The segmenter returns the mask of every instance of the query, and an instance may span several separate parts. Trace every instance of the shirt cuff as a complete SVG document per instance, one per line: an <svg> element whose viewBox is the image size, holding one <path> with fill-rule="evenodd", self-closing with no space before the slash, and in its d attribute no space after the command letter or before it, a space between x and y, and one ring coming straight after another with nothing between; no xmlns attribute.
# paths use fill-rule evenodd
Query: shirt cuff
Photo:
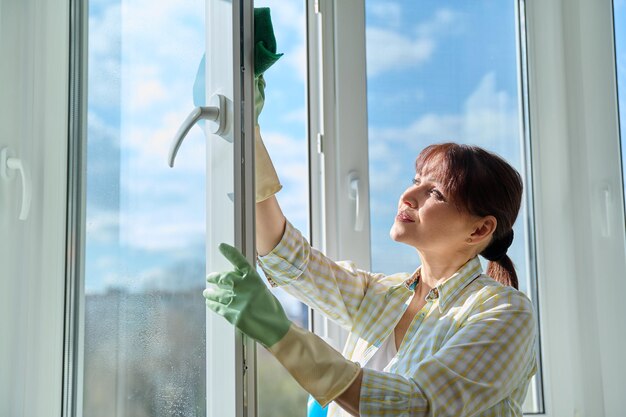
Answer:
<svg viewBox="0 0 626 417"><path fill-rule="evenodd" d="M428 414L429 404L424 394L417 384L413 381L396 374L389 373L363 368L363 377L361 386L359 410L361 417L371 416L390 415L399 416L425 416Z"/></svg>
<svg viewBox="0 0 626 417"><path fill-rule="evenodd" d="M288 284L302 275L308 266L311 249L310 245L298 230L287 220L285 230L280 241L272 251L266 255L257 257L259 265L264 271L269 282L274 287Z"/></svg>

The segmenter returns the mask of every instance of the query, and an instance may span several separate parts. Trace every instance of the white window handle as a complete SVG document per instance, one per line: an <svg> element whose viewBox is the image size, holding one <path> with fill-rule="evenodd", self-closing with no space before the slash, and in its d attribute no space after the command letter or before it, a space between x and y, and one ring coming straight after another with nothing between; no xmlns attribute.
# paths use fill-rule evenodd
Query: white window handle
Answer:
<svg viewBox="0 0 626 417"><path fill-rule="evenodd" d="M21 208L19 216L19 220L26 220L29 213L31 201L31 189L30 178L27 171L25 169L21 159L10 156L9 148L3 148L0 152L0 175L4 180L9 181L14 177L14 171L19 171L21 176L22 192Z"/></svg>
<svg viewBox="0 0 626 417"><path fill-rule="evenodd" d="M214 122L214 128L211 133L216 134L221 136L226 130L227 108L227 100L222 94L215 94L211 99L212 104L216 104L213 106L203 106L197 107L191 111L178 130L170 146L168 157L168 163L170 167L173 167L178 150L189 131L200 119L208 120Z"/></svg>
<svg viewBox="0 0 626 417"><path fill-rule="evenodd" d="M364 212L361 199L362 199L363 193L361 189L362 183L356 171L351 171L348 176L349 186L349 198L355 201L355 217L354 230L358 232L363 231L364 216Z"/></svg>

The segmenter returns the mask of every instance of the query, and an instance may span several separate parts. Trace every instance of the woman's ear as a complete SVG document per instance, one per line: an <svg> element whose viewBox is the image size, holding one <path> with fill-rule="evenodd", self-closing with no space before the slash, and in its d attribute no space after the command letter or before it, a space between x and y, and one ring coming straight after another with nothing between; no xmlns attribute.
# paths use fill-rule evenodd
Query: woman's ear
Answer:
<svg viewBox="0 0 626 417"><path fill-rule="evenodd" d="M472 235L471 233L472 242L479 243L485 241L485 239L489 239L491 235L495 232L497 225L497 219L491 215L483 217L474 224Z"/></svg>

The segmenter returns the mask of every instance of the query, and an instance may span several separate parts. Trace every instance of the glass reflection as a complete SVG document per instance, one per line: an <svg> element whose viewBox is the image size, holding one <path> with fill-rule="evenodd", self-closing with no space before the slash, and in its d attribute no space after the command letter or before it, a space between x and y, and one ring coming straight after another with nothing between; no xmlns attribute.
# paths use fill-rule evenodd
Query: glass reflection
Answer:
<svg viewBox="0 0 626 417"><path fill-rule="evenodd" d="M85 317L83 411L84 416L204 416L206 392L204 279L205 271L205 141L201 129L192 129L180 156L185 162L172 171L166 162L169 140L193 105L192 86L204 46L204 2L200 0L187 2L132 0L91 0L89 6L87 185L85 282Z"/></svg>

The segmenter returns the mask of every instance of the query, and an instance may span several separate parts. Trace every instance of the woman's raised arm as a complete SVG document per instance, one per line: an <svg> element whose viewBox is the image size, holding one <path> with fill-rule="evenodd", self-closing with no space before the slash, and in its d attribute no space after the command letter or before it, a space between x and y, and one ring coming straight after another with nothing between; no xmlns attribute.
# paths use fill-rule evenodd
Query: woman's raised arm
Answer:
<svg viewBox="0 0 626 417"><path fill-rule="evenodd" d="M256 243L259 256L264 256L273 250L280 241L285 230L286 220L275 196L272 196L256 204Z"/></svg>

